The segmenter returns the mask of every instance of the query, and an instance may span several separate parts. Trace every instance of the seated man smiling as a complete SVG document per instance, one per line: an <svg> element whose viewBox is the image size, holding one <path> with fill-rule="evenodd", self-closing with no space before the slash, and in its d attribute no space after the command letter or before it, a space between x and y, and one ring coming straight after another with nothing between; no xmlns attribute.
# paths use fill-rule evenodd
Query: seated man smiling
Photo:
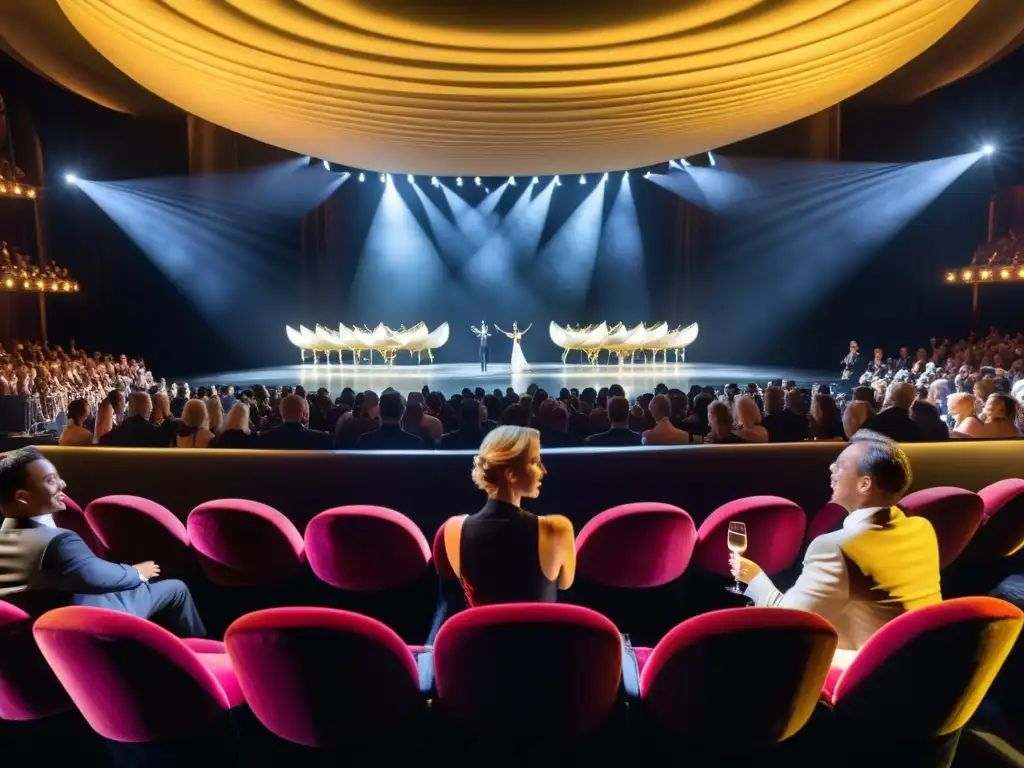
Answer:
<svg viewBox="0 0 1024 768"><path fill-rule="evenodd" d="M930 521L920 517L907 517L896 505L912 481L908 459L898 444L876 433L859 430L831 467L832 500L848 511L841 530L819 536L808 545L802 571L793 588L782 594L755 562L734 554L730 556L734 577L748 585L744 593L759 606L775 606L813 611L829 620L839 631L841 649L859 649L884 624L909 610L941 602L938 541Z"/></svg>

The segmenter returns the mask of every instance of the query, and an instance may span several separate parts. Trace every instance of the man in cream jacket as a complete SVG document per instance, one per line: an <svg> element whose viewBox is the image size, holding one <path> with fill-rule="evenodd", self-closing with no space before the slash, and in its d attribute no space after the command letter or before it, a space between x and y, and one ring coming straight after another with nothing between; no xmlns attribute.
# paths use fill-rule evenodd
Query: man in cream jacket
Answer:
<svg viewBox="0 0 1024 768"><path fill-rule="evenodd" d="M907 457L898 444L876 433L860 430L831 466L832 500L849 511L840 530L819 536L809 544L798 580L789 591L781 593L756 563L735 554L730 557L734 576L748 586L744 592L757 605L800 609L818 613L838 628L841 649L859 650L873 633L889 621L907 611L941 602L938 543L931 523L922 517L907 517L896 505L910 484L911 472Z"/></svg>

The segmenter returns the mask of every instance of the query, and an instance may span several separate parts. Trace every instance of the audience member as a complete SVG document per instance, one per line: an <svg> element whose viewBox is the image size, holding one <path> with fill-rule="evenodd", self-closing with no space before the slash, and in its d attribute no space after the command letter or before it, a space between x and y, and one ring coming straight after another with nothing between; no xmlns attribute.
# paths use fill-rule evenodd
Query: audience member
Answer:
<svg viewBox="0 0 1024 768"><path fill-rule="evenodd" d="M919 425L910 418L910 409L917 396L916 389L912 384L905 382L896 382L888 389L889 406L870 418L865 425L865 429L878 433L898 442L920 442L923 438L923 433Z"/></svg>
<svg viewBox="0 0 1024 768"><path fill-rule="evenodd" d="M5 543L0 549L0 599L14 603L34 616L60 604L100 607L157 621L181 637L204 637L205 630L186 584L174 579L155 581L160 575L160 566L152 561L129 565L108 562L94 555L77 533L55 526L54 514L66 508L63 491L66 486L54 466L33 446L10 453L0 460L0 511L5 519L0 530Z"/></svg>
<svg viewBox="0 0 1024 768"><path fill-rule="evenodd" d="M216 435L221 430L224 413L221 398L214 394L205 398L205 402L208 413L208 428Z"/></svg>
<svg viewBox="0 0 1024 768"><path fill-rule="evenodd" d="M844 433L848 440L863 427L872 414L868 401L858 400L849 404L844 412L842 421Z"/></svg>
<svg viewBox="0 0 1024 768"><path fill-rule="evenodd" d="M307 428L302 422L307 416L307 401L297 394L289 394L281 399L279 406L281 424L262 433L259 438L259 447L263 449L276 450L328 450L332 448L332 442L329 434Z"/></svg>
<svg viewBox="0 0 1024 768"><path fill-rule="evenodd" d="M455 430L444 434L438 444L440 450L478 450L487 432L484 427L485 410L474 398L462 401L460 408L459 427Z"/></svg>
<svg viewBox="0 0 1024 768"><path fill-rule="evenodd" d="M733 419L731 410L727 404L716 400L708 407L709 431L704 439L704 443L731 444L738 444L746 442L733 431Z"/></svg>
<svg viewBox="0 0 1024 768"><path fill-rule="evenodd" d="M845 440L846 436L837 405L831 395L823 394L816 394L813 399L811 409L810 432L811 439L818 441L840 441Z"/></svg>
<svg viewBox="0 0 1024 768"><path fill-rule="evenodd" d="M422 450L428 447L420 436L411 434L403 429L402 420L406 407L400 394L392 391L384 393L380 398L379 406L380 424L376 430L361 435L356 443L356 450Z"/></svg>
<svg viewBox="0 0 1024 768"><path fill-rule="evenodd" d="M768 430L761 424L761 413L755 400L747 395L738 395L734 398L733 405L736 425L735 434L742 442L751 443L767 443L769 439Z"/></svg>
<svg viewBox="0 0 1024 768"><path fill-rule="evenodd" d="M629 402L623 395L612 395L607 402L607 413L611 428L604 432L590 435L586 440L586 444L593 447L619 447L638 446L642 444L642 436L638 433L629 429L629 417L630 407Z"/></svg>
<svg viewBox="0 0 1024 768"><path fill-rule="evenodd" d="M214 435L208 428L209 414L205 401L198 399L190 399L183 409L177 434L175 440L176 448L208 448L212 442Z"/></svg>
<svg viewBox="0 0 1024 768"><path fill-rule="evenodd" d="M925 399L917 399L911 407L911 417L918 425L921 431L923 441L938 442L950 440L950 433L935 404Z"/></svg>
<svg viewBox="0 0 1024 768"><path fill-rule="evenodd" d="M210 444L210 448L231 449L251 449L259 447L257 436L251 433L249 406L240 401L236 401L225 417L221 430L213 439Z"/></svg>
<svg viewBox="0 0 1024 768"><path fill-rule="evenodd" d="M672 403L667 395L658 394L650 401L649 408L651 414L656 424L642 434L642 444L655 446L660 445L681 445L693 442L693 438L690 433L673 425L671 421L672 411Z"/></svg>
<svg viewBox="0 0 1024 768"><path fill-rule="evenodd" d="M94 424L93 439L94 444L99 444L103 437L109 433L113 428L114 416L114 408L109 400L104 400L99 404Z"/></svg>
<svg viewBox="0 0 1024 768"><path fill-rule="evenodd" d="M67 412L68 424L61 433L59 440L59 446L91 446L93 442L93 434L83 426L88 416L89 410L88 402L84 399L76 399L69 404Z"/></svg>
<svg viewBox="0 0 1024 768"><path fill-rule="evenodd" d="M556 602L558 589L568 589L573 583L575 568L574 530L569 519L557 515L538 517L521 509L522 498L536 498L546 471L541 460L539 435L534 429L502 425L487 435L474 461L473 482L488 495L488 501L477 514L450 518L444 525L443 538L448 560L464 588L467 603L470 607L499 603Z"/></svg>
<svg viewBox="0 0 1024 768"><path fill-rule="evenodd" d="M733 553L730 557L734 576L747 586L746 593L758 606L776 606L816 612L831 622L840 634L840 648L858 650L884 624L911 609L941 603L938 541L931 523L922 517L908 517L896 506L911 482L911 470L906 455L896 443L877 433L858 432L831 467L832 501L848 511L841 530L816 537L808 547L802 571L794 586L783 594L755 562Z"/></svg>
<svg viewBox="0 0 1024 768"><path fill-rule="evenodd" d="M356 404L358 412L346 419L344 414L338 421L335 432L334 447L338 449L355 449L357 442L361 435L376 430L380 424L379 405L380 399L376 393L370 390L361 393L361 398L357 399Z"/></svg>
<svg viewBox="0 0 1024 768"><path fill-rule="evenodd" d="M164 447L168 446L166 433L160 428L150 423L150 418L152 411L152 401L149 394L144 392L132 392L129 398L127 416L111 431L100 440L100 445L118 447Z"/></svg>
<svg viewBox="0 0 1024 768"><path fill-rule="evenodd" d="M769 442L799 442L807 439L809 435L809 423L806 417L797 415L785 407L785 392L781 387L771 386L765 390L763 399L765 415L762 422L769 435Z"/></svg>

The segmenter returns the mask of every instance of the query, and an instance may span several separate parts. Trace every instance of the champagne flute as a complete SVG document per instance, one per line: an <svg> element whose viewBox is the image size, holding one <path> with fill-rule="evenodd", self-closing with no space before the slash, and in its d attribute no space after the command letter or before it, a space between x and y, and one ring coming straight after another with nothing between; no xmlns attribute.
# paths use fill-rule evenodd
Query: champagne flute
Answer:
<svg viewBox="0 0 1024 768"><path fill-rule="evenodd" d="M745 523L738 521L729 522L727 544L730 551L738 555L743 555L747 547L747 533ZM744 590L737 578L735 584L725 588L730 592L737 594L743 594Z"/></svg>

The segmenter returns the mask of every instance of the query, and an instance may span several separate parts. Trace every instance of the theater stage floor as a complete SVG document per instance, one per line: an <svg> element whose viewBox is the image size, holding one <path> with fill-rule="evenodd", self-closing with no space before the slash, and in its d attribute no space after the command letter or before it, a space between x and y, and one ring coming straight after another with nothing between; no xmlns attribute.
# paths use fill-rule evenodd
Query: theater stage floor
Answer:
<svg viewBox="0 0 1024 768"><path fill-rule="evenodd" d="M518 392L524 392L531 382L555 394L562 387L582 389L590 385L596 389L615 383L621 384L630 396L651 392L658 382L687 391L691 385L723 387L726 383L736 383L743 387L751 381L765 387L769 380L779 378L796 381L801 386L833 382L837 375L827 373L763 367L733 366L708 363L669 363L612 366L564 365L557 363L536 364L526 373L513 375L508 364L490 364L486 373L481 372L477 363L455 363L387 366L382 364L357 366L319 363L217 373L180 378L193 385L227 384L246 387L259 383L267 386L300 385L310 391L323 386L336 396L346 385L358 391L368 389L380 391L390 386L403 393L421 389L424 384L447 394L468 387L482 386L489 392L496 388L512 387Z"/></svg>

